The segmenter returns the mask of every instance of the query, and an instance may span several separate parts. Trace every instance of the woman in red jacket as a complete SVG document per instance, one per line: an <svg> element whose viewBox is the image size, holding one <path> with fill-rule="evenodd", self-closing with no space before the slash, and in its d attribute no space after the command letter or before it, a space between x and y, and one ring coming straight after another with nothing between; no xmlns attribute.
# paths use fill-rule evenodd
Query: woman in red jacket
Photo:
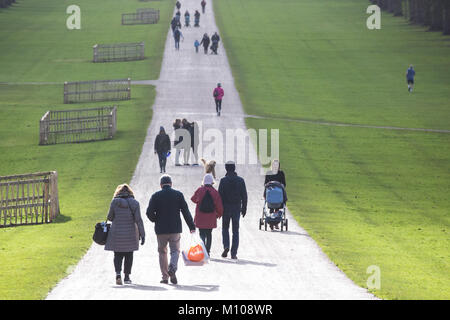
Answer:
<svg viewBox="0 0 450 320"><path fill-rule="evenodd" d="M214 181L212 174L205 174L203 181L203 185L197 189L191 199L196 205L196 211L194 221L195 225L199 230L200 237L204 243L209 255L212 241L212 229L217 227L217 219L223 216L223 208L222 201L219 193L212 185Z"/></svg>

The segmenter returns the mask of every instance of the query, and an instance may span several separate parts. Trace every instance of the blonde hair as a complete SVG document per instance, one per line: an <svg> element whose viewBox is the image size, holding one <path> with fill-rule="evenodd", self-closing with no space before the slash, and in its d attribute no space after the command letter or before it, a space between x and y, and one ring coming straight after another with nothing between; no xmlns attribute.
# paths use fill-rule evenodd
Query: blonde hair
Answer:
<svg viewBox="0 0 450 320"><path fill-rule="evenodd" d="M130 195L134 197L134 193L130 186L129 185L125 183L126 184L122 184L118 185L114 193L114 196L112 197L116 197L123 191L128 191Z"/></svg>

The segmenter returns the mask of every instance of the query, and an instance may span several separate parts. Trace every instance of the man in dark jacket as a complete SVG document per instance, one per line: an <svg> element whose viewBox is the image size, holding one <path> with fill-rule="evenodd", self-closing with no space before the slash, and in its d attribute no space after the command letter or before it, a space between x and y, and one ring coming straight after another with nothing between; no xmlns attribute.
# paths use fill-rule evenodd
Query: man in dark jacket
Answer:
<svg viewBox="0 0 450 320"><path fill-rule="evenodd" d="M167 175L163 175L160 180L161 190L153 194L150 200L146 213L149 220L155 223L155 232L157 236L160 268L162 273L162 278L161 283L167 284L169 277L171 282L177 285L177 279L175 274L177 270L178 260L180 252L180 241L182 230L182 224L180 214L180 210L183 215L185 221L190 229L191 233L195 232L195 225L191 214L189 210L183 194L179 191L172 189L172 182L171 177ZM167 245L169 245L170 251L170 264L168 263L167 252Z"/></svg>
<svg viewBox="0 0 450 320"><path fill-rule="evenodd" d="M208 52L208 48L210 43L210 39L208 35L206 34L208 33L205 33L200 43L200 45L203 45L204 49L204 53L207 54Z"/></svg>
<svg viewBox="0 0 450 320"><path fill-rule="evenodd" d="M168 152L171 150L171 144L169 136L165 133L164 127L160 126L160 133L156 136L155 140L154 147L155 154L157 154L159 159L160 171L160 173L166 172L165 167L166 167L167 157Z"/></svg>
<svg viewBox="0 0 450 320"><path fill-rule="evenodd" d="M232 223L232 234L231 257L233 259L237 259L237 252L239 244L239 226L240 214L245 217L247 209L247 193L244 179L238 176L235 170L235 164L233 161L229 161L224 165L227 172L225 177L221 179L219 186L219 193L222 199L224 212L223 211L222 226L222 233L224 250L221 257L226 257L230 248L229 229L230 219Z"/></svg>
<svg viewBox="0 0 450 320"><path fill-rule="evenodd" d="M217 55L218 46L220 39L220 37L216 31L215 33L211 38L212 44L211 49L213 53Z"/></svg>

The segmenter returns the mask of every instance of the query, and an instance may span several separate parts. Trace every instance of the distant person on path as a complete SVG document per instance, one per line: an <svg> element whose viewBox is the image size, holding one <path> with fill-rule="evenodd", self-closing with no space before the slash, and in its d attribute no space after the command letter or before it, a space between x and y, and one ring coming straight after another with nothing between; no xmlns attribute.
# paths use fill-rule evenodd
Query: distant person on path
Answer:
<svg viewBox="0 0 450 320"><path fill-rule="evenodd" d="M189 27L190 23L190 15L188 11L187 9L184 15L185 19L185 26L188 27Z"/></svg>
<svg viewBox="0 0 450 320"><path fill-rule="evenodd" d="M181 5L180 1L177 1L176 3L176 7L179 11L181 7Z"/></svg>
<svg viewBox="0 0 450 320"><path fill-rule="evenodd" d="M129 285L131 282L130 276L133 262L133 252L139 250L139 238L142 246L145 241L145 232L143 222L141 216L139 202L134 199L134 193L128 184L121 184L116 189L110 207L107 220L112 221L112 224L108 234L105 250L114 251L114 264L116 275L116 285L122 285L121 270L122 272L122 263L124 260L124 282Z"/></svg>
<svg viewBox="0 0 450 320"><path fill-rule="evenodd" d="M221 114L221 108L222 100L224 95L224 91L222 88L220 83L218 83L216 88L215 88L213 92L213 96L215 100L216 110L218 116L222 115Z"/></svg>
<svg viewBox="0 0 450 320"><path fill-rule="evenodd" d="M163 175L160 179L160 184L161 190L152 195L147 209L146 214L150 221L155 222L155 232L157 236L160 269L162 274L162 278L161 283L167 284L170 276L170 282L176 285L178 281L176 275L180 250L180 242L182 230L182 224L180 215L180 211L191 232L195 232L195 225L183 194L179 191L172 189L172 181L171 177L167 175ZM168 244L170 251L170 264L167 255L167 248Z"/></svg>
<svg viewBox="0 0 450 320"><path fill-rule="evenodd" d="M202 40L201 40L200 44L203 45L204 49L204 53L207 54L208 52L208 48L210 43L210 39L207 33L206 32L203 36Z"/></svg>
<svg viewBox="0 0 450 320"><path fill-rule="evenodd" d="M181 28L181 23L175 18L177 17L173 17L172 21L171 22L171 26L173 33L174 33L177 28Z"/></svg>
<svg viewBox="0 0 450 320"><path fill-rule="evenodd" d="M175 157L175 165L177 166L181 166L181 164L179 162L179 158L181 153L183 137L179 129L183 128L182 127L181 119L176 119L174 123L173 124L173 128L175 133L174 146L176 148Z"/></svg>
<svg viewBox="0 0 450 320"><path fill-rule="evenodd" d="M191 124L185 119L186 118L182 119L182 129L186 130L186 131L188 134L187 139L190 141L185 141L183 137L183 152L184 164L185 166L189 166L189 161L190 151L192 144L191 128Z"/></svg>
<svg viewBox="0 0 450 320"><path fill-rule="evenodd" d="M202 13L205 14L206 1L204 0L202 0L201 3L202 9Z"/></svg>
<svg viewBox="0 0 450 320"><path fill-rule="evenodd" d="M413 91L414 85L415 69L414 71L413 65L410 65L408 69L407 70L406 75L408 87L408 91L411 92Z"/></svg>
<svg viewBox="0 0 450 320"><path fill-rule="evenodd" d="M178 22L180 22L181 18L181 12L179 11L177 11L175 16Z"/></svg>
<svg viewBox="0 0 450 320"><path fill-rule="evenodd" d="M191 122L189 126L189 131L191 139L191 147L193 155L193 156L195 160L192 165L194 166L198 166L198 147L200 142L199 133L199 128L197 122Z"/></svg>
<svg viewBox="0 0 450 320"><path fill-rule="evenodd" d="M180 37L181 39L182 37L184 41L184 37L179 28L176 28L174 33L175 49L178 50L179 50Z"/></svg>
<svg viewBox="0 0 450 320"><path fill-rule="evenodd" d="M247 209L247 192L245 182L243 178L239 177L235 171L235 163L232 161L228 161L225 165L226 173L225 177L220 180L219 189L219 193L222 199L223 207L222 230L223 244L224 250L221 257L226 257L230 249L230 241L229 232L230 220L232 224L232 234L231 257L233 259L237 259L237 253L239 245L239 224L240 216L245 217Z"/></svg>
<svg viewBox="0 0 450 320"><path fill-rule="evenodd" d="M212 44L211 49L213 53L217 55L218 46L220 39L220 38L217 32L215 32L215 33L211 38Z"/></svg>
<svg viewBox="0 0 450 320"><path fill-rule="evenodd" d="M196 205L196 209L194 221L195 225L199 230L200 237L205 245L205 246L209 256L212 242L212 229L217 228L217 219L221 218L223 213L223 206L221 197L217 190L213 187L214 179L211 174L206 174L203 179L203 185L197 189L191 199Z"/></svg>
<svg viewBox="0 0 450 320"><path fill-rule="evenodd" d="M276 181L282 184L285 189L286 187L286 181L284 172L280 169L280 163L278 159L274 159L272 162L271 167L271 171L266 172L264 186L268 183L272 181ZM279 222L277 223L269 223L270 228L272 231L275 227L275 229L279 229ZM274 212L273 208L272 210L271 208L270 212ZM285 202L287 201L287 197L286 196ZM264 192L264 198L265 196L265 190Z"/></svg>
<svg viewBox="0 0 450 320"><path fill-rule="evenodd" d="M196 53L200 52L199 51L199 49L198 49L200 45L200 42L197 40L195 40L194 45Z"/></svg>
<svg viewBox="0 0 450 320"><path fill-rule="evenodd" d="M195 19L195 20L194 23L195 21L194 27L199 27L200 17L200 12L197 10L196 10L194 15Z"/></svg>
<svg viewBox="0 0 450 320"><path fill-rule="evenodd" d="M160 173L165 173L166 171L166 165L168 153L171 149L171 145L170 138L166 133L164 127L163 128L161 125L159 134L156 136L154 144L154 150L155 154L157 154L159 159Z"/></svg>

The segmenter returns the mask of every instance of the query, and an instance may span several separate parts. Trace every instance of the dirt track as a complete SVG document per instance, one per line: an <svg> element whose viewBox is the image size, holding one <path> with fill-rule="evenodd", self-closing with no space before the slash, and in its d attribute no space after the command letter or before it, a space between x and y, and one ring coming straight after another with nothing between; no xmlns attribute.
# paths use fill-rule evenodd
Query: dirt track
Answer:
<svg viewBox="0 0 450 320"><path fill-rule="evenodd" d="M132 277L133 285L116 286L112 252L104 251L102 246L94 244L68 277L62 280L49 294L48 299L191 299L205 299L374 299L372 295L349 280L326 256L317 245L288 213L289 232L259 231L258 224L263 205L262 196L264 177L260 173L261 165L237 165L237 171L246 181L249 198L247 217L241 219L240 242L237 262L219 257L222 251L221 220L218 228L213 231L212 258L210 263L203 267L185 267L180 256L178 275L179 285L163 285L159 283L161 277L159 269L157 247L153 226L144 214L151 194L159 189L159 170L157 157L153 152L153 141L162 124L170 134L174 118L186 118L191 121L201 121L203 134L213 127L224 133L226 129L245 129L244 114L223 46L219 46L219 55L205 55L201 52L195 53L193 43L206 32L210 35L217 30L210 0L207 6L207 13L201 17L200 28L183 28L184 41L179 52L175 51L173 39L169 29L160 78L157 82L157 96L153 108L154 112L143 149L131 183L140 204L147 234L146 244L135 253ZM195 209L190 199L194 191L201 183L203 172L202 167L174 167L174 155L170 155L167 173L172 176L175 188L183 192L193 214ZM220 81L225 91L222 117L216 117L211 90ZM199 8L199 0L183 0L181 14L187 9L192 13ZM225 173L223 162L228 159L218 159L217 172L219 180ZM190 238L185 223L183 227L182 245ZM255 152L252 145L248 151L254 158ZM208 143L208 138L204 137L204 148Z"/></svg>

